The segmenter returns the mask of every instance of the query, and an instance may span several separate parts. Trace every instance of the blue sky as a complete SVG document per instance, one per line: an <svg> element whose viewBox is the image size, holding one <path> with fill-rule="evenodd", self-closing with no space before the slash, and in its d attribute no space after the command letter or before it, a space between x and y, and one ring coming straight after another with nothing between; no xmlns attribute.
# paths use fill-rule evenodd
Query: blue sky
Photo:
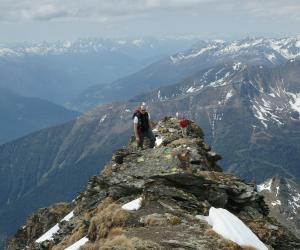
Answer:
<svg viewBox="0 0 300 250"><path fill-rule="evenodd" d="M0 0L0 42L43 41L50 41L68 39L72 40L82 37L106 37L175 36L197 35L204 39L235 39L250 36L261 36L276 37L291 36L300 34L300 0L294 0L173 0L43 0Z"/></svg>

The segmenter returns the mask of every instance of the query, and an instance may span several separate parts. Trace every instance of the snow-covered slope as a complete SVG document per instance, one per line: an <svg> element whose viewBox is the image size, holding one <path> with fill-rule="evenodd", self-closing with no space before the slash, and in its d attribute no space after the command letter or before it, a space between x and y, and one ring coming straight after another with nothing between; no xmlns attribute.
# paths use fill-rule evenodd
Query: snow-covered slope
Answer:
<svg viewBox="0 0 300 250"><path fill-rule="evenodd" d="M298 184L291 180L286 178L276 176L269 179L257 186L258 191L265 196L265 200L269 206L271 215L278 219L282 223L288 226L300 237L300 188Z"/></svg>
<svg viewBox="0 0 300 250"><path fill-rule="evenodd" d="M104 86L96 86L81 93L72 103L73 107L79 109L84 106L90 108L97 105L114 101L127 100L139 94L148 92L158 87L173 84L202 70L206 70L217 66L224 63L235 62L235 68L237 71L242 64L272 67L285 63L289 60L293 60L300 55L300 37L277 39L251 38L230 42L218 40L210 41L200 41L193 45L191 49L174 54L152 64L132 75L117 80ZM190 92L196 90L191 87ZM214 84L221 84L217 82Z"/></svg>
<svg viewBox="0 0 300 250"><path fill-rule="evenodd" d="M213 56L217 58L227 56L233 59L241 56L242 55L259 55L267 61L268 61L272 64L276 64L284 59L292 59L300 56L300 36L296 37L277 39L255 38L251 38L229 42L224 41L220 40L210 41L203 41L190 50L185 52L181 52L173 56L170 56L170 60L175 64L200 57L205 55L209 56Z"/></svg>
<svg viewBox="0 0 300 250"><path fill-rule="evenodd" d="M220 108L224 107L233 98L238 96L243 98L256 121L267 129L270 126L281 126L292 120L296 122L299 118L300 106L300 88L299 83L300 71L299 73L300 65L299 61L290 60L286 64L271 68L264 66L258 66L248 65L241 62L226 63L201 71L194 75L181 81L177 84L159 88L150 94L146 94L135 97L133 100L147 100L148 102L173 100L175 98L182 98L188 95L195 96L210 92L217 92L217 100L215 97L208 101ZM215 115L215 119L221 119L223 114ZM236 86L241 86L241 90L237 90Z"/></svg>

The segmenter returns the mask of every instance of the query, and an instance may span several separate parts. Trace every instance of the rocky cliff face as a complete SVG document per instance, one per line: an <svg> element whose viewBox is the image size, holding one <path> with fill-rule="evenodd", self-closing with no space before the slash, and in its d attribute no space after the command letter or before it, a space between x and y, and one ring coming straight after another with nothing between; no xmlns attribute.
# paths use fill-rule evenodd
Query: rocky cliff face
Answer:
<svg viewBox="0 0 300 250"><path fill-rule="evenodd" d="M204 143L202 130L194 123L190 122L187 136L183 136L176 118L166 118L156 124L154 131L157 137L158 145L153 149L137 150L134 142L130 141L128 145L115 152L111 160L100 174L91 178L88 183L85 190L69 204L62 204L46 209L42 209L28 219L26 225L18 230L15 236L10 239L7 244L7 250L25 249L65 249L72 245L77 250L81 244L83 249L254 249L244 246L240 246L223 238L214 232L206 222L194 216L198 214L206 215L211 206L225 208L235 214L247 224L270 249L300 249L300 240L274 220L268 217L268 209L261 195L257 192L254 184L247 184L237 177L223 173L216 162L221 158ZM137 198L142 207L135 211L128 211L120 207Z"/></svg>
<svg viewBox="0 0 300 250"><path fill-rule="evenodd" d="M293 181L289 179L278 176L274 176L274 177L267 180L265 182L258 186L258 189L263 196L270 209L270 215L276 218L280 222L288 227L300 238L300 187Z"/></svg>

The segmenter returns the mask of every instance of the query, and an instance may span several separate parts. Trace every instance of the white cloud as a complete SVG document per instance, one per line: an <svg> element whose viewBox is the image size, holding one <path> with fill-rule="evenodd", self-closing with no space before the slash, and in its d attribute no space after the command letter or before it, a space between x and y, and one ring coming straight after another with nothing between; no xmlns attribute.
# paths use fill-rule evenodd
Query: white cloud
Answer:
<svg viewBox="0 0 300 250"><path fill-rule="evenodd" d="M0 20L9 20L13 21L24 20L71 20L76 19L106 21L122 18L128 18L142 15L146 15L158 10L167 11L177 10L182 11L188 10L196 10L204 5L211 5L212 12L218 8L224 8L225 11L232 10L236 11L243 10L249 12L249 14L257 16L281 16L298 19L300 11L300 2L295 0L267 0L263 1L257 0L248 1L236 0L87 0L34 0L1 0L0 5Z"/></svg>
<svg viewBox="0 0 300 250"><path fill-rule="evenodd" d="M44 20L63 19L61 18L70 19L96 19L101 18L112 19L117 17L132 16L144 14L157 10L171 10L185 8L193 8L199 6L204 3L209 3L221 1L222 0L87 0L89 1L81 0L66 0L62 1L56 0L26 0L22 1L12 0L2 0L0 3L0 19L17 20L24 20L33 19Z"/></svg>

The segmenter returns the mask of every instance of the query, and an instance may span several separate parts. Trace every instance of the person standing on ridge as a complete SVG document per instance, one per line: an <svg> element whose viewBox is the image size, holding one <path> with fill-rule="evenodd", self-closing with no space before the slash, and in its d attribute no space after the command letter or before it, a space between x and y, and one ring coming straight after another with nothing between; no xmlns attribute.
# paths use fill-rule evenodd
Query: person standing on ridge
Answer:
<svg viewBox="0 0 300 250"><path fill-rule="evenodd" d="M150 116L148 112L146 112L146 106L144 102L140 107L141 108L137 109L133 115L134 133L137 143L138 148L143 148L143 144L144 140L145 137L149 138L150 142L150 148L153 148L155 144L155 137L152 131L152 129L150 121Z"/></svg>

